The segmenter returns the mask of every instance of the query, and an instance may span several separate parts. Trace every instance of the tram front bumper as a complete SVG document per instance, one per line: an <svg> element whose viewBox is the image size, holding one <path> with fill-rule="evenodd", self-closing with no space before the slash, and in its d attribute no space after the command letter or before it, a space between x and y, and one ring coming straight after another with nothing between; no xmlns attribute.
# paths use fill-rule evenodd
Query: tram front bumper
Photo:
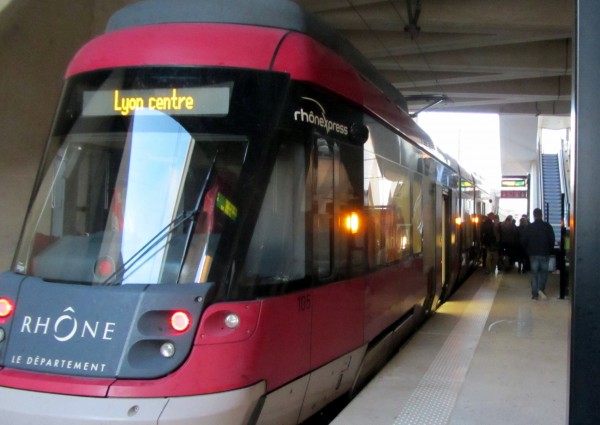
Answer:
<svg viewBox="0 0 600 425"><path fill-rule="evenodd" d="M265 389L265 383L261 382L253 386L233 391L205 395L167 398L104 398L84 397L34 392L0 387L0 423L8 425L28 425L32 424L55 425L96 425L109 423L115 425L190 425L200 423L204 425L220 425L235 424L246 425Z"/></svg>

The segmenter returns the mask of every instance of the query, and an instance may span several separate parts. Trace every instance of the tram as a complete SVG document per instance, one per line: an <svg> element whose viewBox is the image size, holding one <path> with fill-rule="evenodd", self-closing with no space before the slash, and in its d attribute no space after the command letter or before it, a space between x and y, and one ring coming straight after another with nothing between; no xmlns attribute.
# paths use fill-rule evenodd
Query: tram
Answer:
<svg viewBox="0 0 600 425"><path fill-rule="evenodd" d="M339 397L355 394L395 351L404 338L446 299L474 266L479 255L477 219L491 207L478 179L441 151L410 117L401 95L342 37L292 2L265 0L146 0L125 7L110 18L105 33L84 45L70 62L52 130L44 152L12 268L0 275L0 418L9 424L299 424Z"/></svg>

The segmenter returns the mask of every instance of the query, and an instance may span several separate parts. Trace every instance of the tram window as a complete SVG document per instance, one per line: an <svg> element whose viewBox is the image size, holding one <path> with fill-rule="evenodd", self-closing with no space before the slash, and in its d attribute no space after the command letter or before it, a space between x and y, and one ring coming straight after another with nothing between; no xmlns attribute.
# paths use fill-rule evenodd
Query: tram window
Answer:
<svg viewBox="0 0 600 425"><path fill-rule="evenodd" d="M368 255L370 267L392 263L411 253L412 235L411 227L413 222L411 215L413 208L411 204L411 180L412 174L398 164L375 155L372 150L372 146L369 141L365 144L364 161L364 170L366 201L366 213L368 221Z"/></svg>
<svg viewBox="0 0 600 425"><path fill-rule="evenodd" d="M423 157L423 153L405 139L401 139L402 165L403 165L410 169L417 170L423 174L427 175L431 172L430 170L431 158Z"/></svg>
<svg viewBox="0 0 600 425"><path fill-rule="evenodd" d="M284 284L288 282L305 278L305 216L306 212L305 197L305 184L306 174L305 170L304 147L298 144L284 144L280 148L270 179L248 251L243 274L249 282L265 285Z"/></svg>
<svg viewBox="0 0 600 425"><path fill-rule="evenodd" d="M334 233L335 237L334 258L335 277L346 278L363 274L366 270L366 259L365 226L364 217L362 213L363 208L364 194L363 188L364 182L362 171L363 157L363 148L344 143L339 143L339 159L334 161L335 178L334 192L335 204Z"/></svg>
<svg viewBox="0 0 600 425"><path fill-rule="evenodd" d="M473 183L463 180L461 183L461 192L462 190L461 199L462 223L462 236L463 234L462 246L463 250L468 250L474 241L473 226L470 218L473 216L475 204L474 203L474 196Z"/></svg>
<svg viewBox="0 0 600 425"><path fill-rule="evenodd" d="M413 181L412 200L412 209L413 207L412 219L413 245L412 249L413 253L418 254L422 252L423 239L423 222L422 199L422 185L420 180L416 179Z"/></svg>
<svg viewBox="0 0 600 425"><path fill-rule="evenodd" d="M188 242L203 239L189 231L197 215L194 209L201 200L208 201L220 196L218 216L205 233L206 256L210 256L221 234L219 224L234 222L237 213L226 184L221 184L218 193L210 191L214 184L227 181L231 187L237 178L246 148L245 141L238 138L190 134L175 119L156 111L144 111L134 117L129 133L85 133L72 135L67 138L42 182L25 228L16 266L17 271L53 280L91 284L152 284L177 282Z"/></svg>
<svg viewBox="0 0 600 425"><path fill-rule="evenodd" d="M411 176L409 172L404 171L399 179L394 192L393 197L390 201L389 204L396 213L395 222L395 254L399 258L411 253L411 234L410 230L411 226Z"/></svg>
<svg viewBox="0 0 600 425"><path fill-rule="evenodd" d="M317 159L316 168L314 200L315 198L314 233L313 255L315 263L316 271L319 278L325 278L331 275L332 270L333 236L334 192L334 158L338 156L337 147L335 144L330 145L326 139L319 137L316 141L316 151Z"/></svg>

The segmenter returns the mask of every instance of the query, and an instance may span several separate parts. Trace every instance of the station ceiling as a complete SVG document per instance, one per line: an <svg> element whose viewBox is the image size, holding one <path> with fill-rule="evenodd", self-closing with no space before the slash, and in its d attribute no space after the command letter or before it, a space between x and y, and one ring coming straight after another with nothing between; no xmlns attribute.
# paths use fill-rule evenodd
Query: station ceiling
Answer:
<svg viewBox="0 0 600 425"><path fill-rule="evenodd" d="M428 111L481 112L505 114L557 115L569 115L571 107L572 38L574 23L574 0L293 0L337 29L408 98L411 112L417 112L437 101ZM76 8L91 8L94 18L94 28L102 29L108 16L118 9L137 0L83 0L75 5L69 0L56 0L51 3L58 9L69 3ZM36 9L36 3L29 0L0 0L0 12L9 4L13 10ZM0 23L11 20L4 16Z"/></svg>
<svg viewBox="0 0 600 425"><path fill-rule="evenodd" d="M572 36L574 23L574 2L569 0L294 0L343 33L408 99L411 112L417 112L436 101L442 102L430 107L427 111L482 112L505 114L568 115L571 109Z"/></svg>

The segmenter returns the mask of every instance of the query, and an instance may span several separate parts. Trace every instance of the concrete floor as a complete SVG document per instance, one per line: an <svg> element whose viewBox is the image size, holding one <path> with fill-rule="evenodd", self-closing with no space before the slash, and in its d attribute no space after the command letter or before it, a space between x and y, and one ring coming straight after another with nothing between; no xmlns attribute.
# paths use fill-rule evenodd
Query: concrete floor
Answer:
<svg viewBox="0 0 600 425"><path fill-rule="evenodd" d="M403 425L407 424L496 425L567 424L568 395L570 300L559 300L559 275L550 273L547 288L548 299L544 301L531 301L529 276L513 273L487 275L478 270L403 347L399 352L379 374L333 421L333 425Z"/></svg>

